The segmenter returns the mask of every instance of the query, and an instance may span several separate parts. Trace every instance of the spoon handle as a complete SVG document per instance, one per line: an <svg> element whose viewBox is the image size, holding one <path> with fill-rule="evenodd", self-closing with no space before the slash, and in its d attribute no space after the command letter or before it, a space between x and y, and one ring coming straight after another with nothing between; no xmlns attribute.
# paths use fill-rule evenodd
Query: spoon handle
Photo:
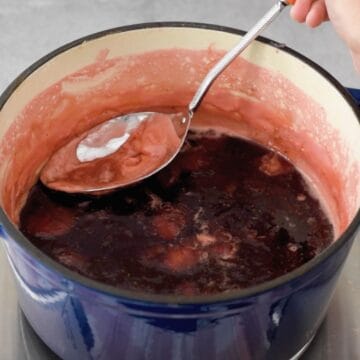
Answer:
<svg viewBox="0 0 360 360"><path fill-rule="evenodd" d="M250 43L265 29L270 25L286 6L295 2L294 0L278 0L276 4L244 35L241 41L221 58L214 67L210 70L201 83L189 105L189 112L192 113L197 107L210 86L213 82L223 71L243 50L247 48Z"/></svg>

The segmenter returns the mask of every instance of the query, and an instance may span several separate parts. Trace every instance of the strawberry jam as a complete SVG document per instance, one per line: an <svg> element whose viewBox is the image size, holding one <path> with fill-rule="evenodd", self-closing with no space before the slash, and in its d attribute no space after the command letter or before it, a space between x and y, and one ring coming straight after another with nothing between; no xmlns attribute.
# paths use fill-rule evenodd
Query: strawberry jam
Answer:
<svg viewBox="0 0 360 360"><path fill-rule="evenodd" d="M308 187L300 173L284 158L268 149L238 138L207 131L190 133L182 151L170 165L156 175L134 187L128 188L99 197L66 194L49 190L39 183L35 185L21 214L21 230L35 245L55 260L73 270L98 281L121 288L161 294L175 294L190 295L215 293L252 286L280 276L300 266L318 254L334 240L333 228L316 198L312 196Z"/></svg>

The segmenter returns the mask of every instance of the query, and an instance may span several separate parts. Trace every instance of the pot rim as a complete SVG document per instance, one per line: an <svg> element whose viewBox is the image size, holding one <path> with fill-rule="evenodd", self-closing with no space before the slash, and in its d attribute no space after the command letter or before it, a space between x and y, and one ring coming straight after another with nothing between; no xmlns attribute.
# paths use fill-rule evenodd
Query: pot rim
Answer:
<svg viewBox="0 0 360 360"><path fill-rule="evenodd" d="M68 269L48 256L30 242L8 218L3 209L0 206L0 226L3 225L6 232L23 250L31 255L50 271L54 271L65 278L86 288L100 292L126 301L173 306L196 304L208 304L238 301L245 298L252 297L277 288L299 278L318 266L331 256L352 239L360 225L360 208L344 233L320 254L301 266L290 272L274 279L248 288L233 290L223 293L208 295L185 296L148 294L144 292L125 290L93 280ZM108 29L85 36L64 45L52 51L35 62L22 72L5 90L0 97L0 111L19 85L37 69L56 56L87 41L94 40L112 34L142 29L161 28L190 28L224 32L239 35L245 35L244 31L229 27L204 23L188 22L151 22L124 26ZM329 81L346 101L356 115L360 124L360 110L346 89L330 74L316 63L294 50L282 44L264 37L258 37L257 41L277 48L295 57L312 68Z"/></svg>

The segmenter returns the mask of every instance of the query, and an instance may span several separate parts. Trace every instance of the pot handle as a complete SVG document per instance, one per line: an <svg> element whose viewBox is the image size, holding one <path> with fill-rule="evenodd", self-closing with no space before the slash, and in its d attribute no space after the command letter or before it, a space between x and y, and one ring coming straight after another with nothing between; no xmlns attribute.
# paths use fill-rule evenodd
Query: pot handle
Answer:
<svg viewBox="0 0 360 360"><path fill-rule="evenodd" d="M348 88L347 89L348 91L355 101L360 108L360 89Z"/></svg>
<svg viewBox="0 0 360 360"><path fill-rule="evenodd" d="M3 238L4 238L4 232L1 222L0 224L0 239Z"/></svg>

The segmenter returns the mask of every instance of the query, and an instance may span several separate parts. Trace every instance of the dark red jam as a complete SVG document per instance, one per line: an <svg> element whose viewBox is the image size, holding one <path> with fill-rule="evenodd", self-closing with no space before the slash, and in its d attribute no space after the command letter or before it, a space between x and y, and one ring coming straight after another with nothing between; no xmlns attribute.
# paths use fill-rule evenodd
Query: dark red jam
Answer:
<svg viewBox="0 0 360 360"><path fill-rule="evenodd" d="M161 294L183 294L187 295L216 293L255 285L287 273L313 258L333 241L333 228L316 199L311 196L302 176L288 161L271 151L241 139L224 135L216 136L212 131L204 133L191 133L180 155L164 170L137 186L96 198L82 195L69 195L52 191L38 183L32 190L21 215L21 230L35 245L58 262L73 270L98 281L121 288Z"/></svg>

